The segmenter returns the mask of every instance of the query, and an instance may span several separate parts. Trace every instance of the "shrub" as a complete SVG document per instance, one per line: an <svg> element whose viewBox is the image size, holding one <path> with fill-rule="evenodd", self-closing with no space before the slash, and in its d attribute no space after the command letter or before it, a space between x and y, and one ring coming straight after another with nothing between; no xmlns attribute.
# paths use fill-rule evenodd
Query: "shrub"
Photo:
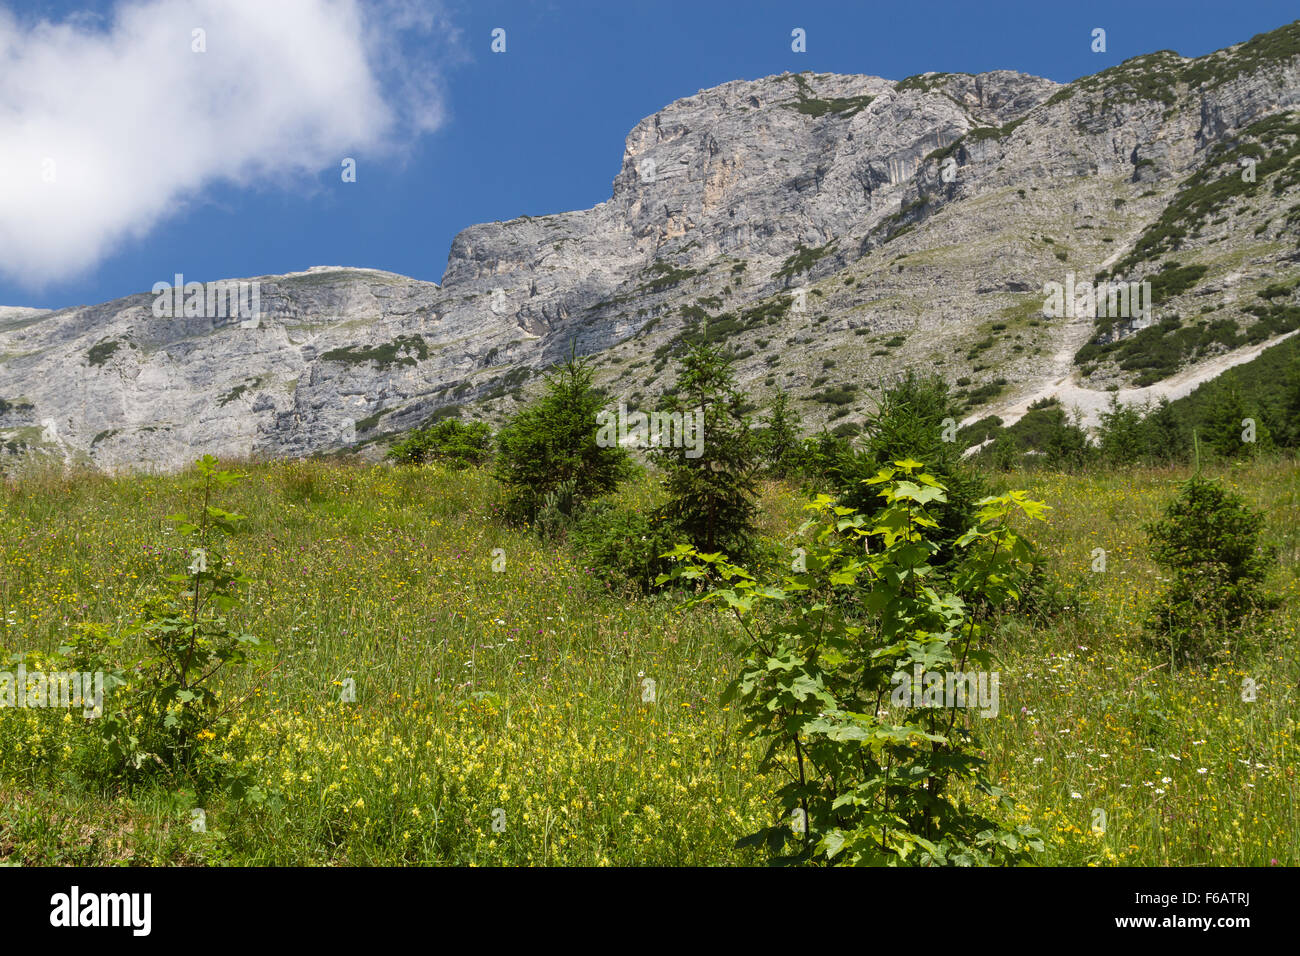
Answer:
<svg viewBox="0 0 1300 956"><path fill-rule="evenodd" d="M1266 420L1255 408L1253 402L1249 406L1237 387L1229 385L1215 391L1205 417L1205 432L1204 439L1213 451L1224 458L1237 459L1250 456L1260 449L1270 447L1272 443ZM1247 432L1246 424L1249 419L1255 421L1253 441L1246 441Z"/></svg>
<svg viewBox="0 0 1300 956"><path fill-rule="evenodd" d="M884 388L876 411L865 419L863 450L838 465L840 504L865 513L874 506L875 491L863 482L894 461L909 458L926 461L932 473L946 484L947 495L934 509L940 523L938 564L945 564L954 556L953 543L969 526L976 503L988 490L982 478L963 464L955 426L962 416L940 376L920 376L909 370L901 380Z"/></svg>
<svg viewBox="0 0 1300 956"><path fill-rule="evenodd" d="M981 451L980 458L985 461L996 460L999 468L1009 468L1027 452L1035 452L1033 459L1052 469L1076 471L1088 464L1093 456L1093 450L1077 416L1069 416L1057 400L1053 398L1034 401L1020 420L1000 431L995 443Z"/></svg>
<svg viewBox="0 0 1300 956"><path fill-rule="evenodd" d="M1172 665L1205 661L1227 654L1232 634L1251 616L1271 603L1261 588L1267 573L1276 562L1276 550L1263 547L1258 540L1264 524L1263 513L1252 511L1240 496L1231 493L1215 482L1197 475L1185 482L1180 493L1159 520L1145 526L1151 558L1173 576L1170 584L1147 620L1148 632L1169 652Z"/></svg>
<svg viewBox="0 0 1300 956"><path fill-rule="evenodd" d="M959 544L966 554L955 591L943 594L926 583L938 545L931 538L937 523L926 508L945 499L945 489L915 461L898 461L869 482L885 503L871 519L821 496L809 505L816 533L784 582L763 583L726 559L681 546L673 554L682 564L669 576L714 586L687 606L713 601L731 608L740 627L744 667L725 695L747 717L747 730L767 746L763 768L788 781L776 791L773 823L740 841L737 846L765 846L773 862L914 865L1013 864L1027 861L1044 848L1035 828L1005 826L965 801L955 786L1010 813L1013 802L984 776L974 733L959 712L967 702L964 693L942 705L928 695L936 681L952 687L968 663L986 669L992 657L979 646L984 627L978 607L1000 603L1022 575L1028 551L1007 521L1017 511L1040 518L1045 508L1019 492L984 500ZM868 592L854 616L842 594L863 582ZM885 545L864 554L859 539L883 530ZM926 696L899 693L924 671Z"/></svg>
<svg viewBox="0 0 1300 956"><path fill-rule="evenodd" d="M762 427L754 431L766 472L773 478L790 478L797 469L797 455L801 425L797 411L790 409L788 395L784 390L778 390L770 407L769 413L762 421Z"/></svg>
<svg viewBox="0 0 1300 956"><path fill-rule="evenodd" d="M840 428L830 431L823 431L800 442L795 451L796 471L805 485L822 490L840 488L846 479L842 469L845 463L853 461L854 451L849 436L839 434Z"/></svg>
<svg viewBox="0 0 1300 956"><path fill-rule="evenodd" d="M429 461L439 461L458 469L486 463L491 457L492 434L489 426L482 422L475 422L467 425L453 418L447 418L429 427L413 431L407 437L393 445L387 453L388 458L408 464L422 464Z"/></svg>
<svg viewBox="0 0 1300 956"><path fill-rule="evenodd" d="M235 630L224 616L236 606L238 588L251 582L231 566L217 549L217 535L233 533L244 517L217 507L212 501L213 490L233 485L244 476L218 469L216 459L207 455L197 463L203 505L196 522L175 514L179 534L196 546L185 551L191 562L185 573L170 574L166 580L181 589L174 595L147 598L141 618L126 633L140 636L148 654L122 668L111 658L120 641L108 640L101 630L85 627L62 651L79 669L107 671L106 684L118 689L96 724L118 772L128 775L159 768L170 771L191 768L204 741L223 740L230 718L230 705L224 707L216 683L223 672L243 664L259 643L255 636Z"/></svg>
<svg viewBox="0 0 1300 956"><path fill-rule="evenodd" d="M668 569L668 561L662 557L675 543L670 529L663 523L634 510L607 502L597 502L584 511L573 527L570 540L586 559L588 570L608 587L618 589L630 586L645 592L653 591L657 577Z"/></svg>
<svg viewBox="0 0 1300 956"><path fill-rule="evenodd" d="M597 416L602 406L601 396L593 389L591 365L572 356L545 376L546 395L517 414L500 432L496 474L506 490L506 516L517 521L532 521L545 500L567 482L572 482L569 501L587 501L612 490L631 472L627 453L617 446L603 447L596 442Z"/></svg>
<svg viewBox="0 0 1300 956"><path fill-rule="evenodd" d="M1147 446L1144 432L1142 411L1135 405L1120 405L1116 395L1112 395L1107 409L1101 413L1098 431L1098 438L1101 454L1109 464L1120 465L1134 464L1146 458Z"/></svg>

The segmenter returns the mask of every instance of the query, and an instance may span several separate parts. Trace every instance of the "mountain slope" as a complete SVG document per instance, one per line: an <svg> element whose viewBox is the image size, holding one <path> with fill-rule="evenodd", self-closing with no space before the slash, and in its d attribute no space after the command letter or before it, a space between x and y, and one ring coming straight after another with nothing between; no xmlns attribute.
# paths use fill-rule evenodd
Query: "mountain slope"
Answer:
<svg viewBox="0 0 1300 956"><path fill-rule="evenodd" d="M154 317L150 293L52 313L0 313L0 450L39 450L109 466L177 467L202 452L265 456L298 455L365 443L465 405L472 416L500 417L515 408L533 377L572 348L599 356L599 381L613 396L647 408L672 377L671 356L684 337L704 335L734 347L743 383L759 397L781 388L803 401L808 423L852 421L884 379L908 367L937 370L957 386L973 417L996 412L1009 421L1033 398L1055 389L1105 396L1107 385L1152 385L1300 328L1296 280L1300 272L1300 22L1195 61L1162 50L1065 86L1014 72L927 74L896 82L873 77L798 73L724 84L671 104L633 127L610 199L592 209L471 226L455 238L441 286L373 270L330 268L260 279L260 320ZM1045 317L1044 284L1066 280L1151 280L1156 306L1145 318ZM1242 159L1254 159L1254 183L1244 183Z"/></svg>

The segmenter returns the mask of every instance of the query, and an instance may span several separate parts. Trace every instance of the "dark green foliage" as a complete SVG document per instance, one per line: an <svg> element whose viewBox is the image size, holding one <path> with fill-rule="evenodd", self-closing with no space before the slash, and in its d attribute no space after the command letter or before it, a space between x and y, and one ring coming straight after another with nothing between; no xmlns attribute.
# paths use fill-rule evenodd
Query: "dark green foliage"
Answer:
<svg viewBox="0 0 1300 956"><path fill-rule="evenodd" d="M1242 75L1275 66L1300 54L1300 21L1256 36L1229 53L1218 53L1197 59L1185 68L1182 79L1191 86L1212 89Z"/></svg>
<svg viewBox="0 0 1300 956"><path fill-rule="evenodd" d="M1187 461L1190 457L1191 442L1188 437L1186 427L1169 401L1163 397L1144 415L1143 423L1146 428L1145 435L1147 460L1156 463L1175 463Z"/></svg>
<svg viewBox="0 0 1300 956"><path fill-rule="evenodd" d="M1195 427L1203 437L1213 430L1215 418L1226 423L1228 411L1235 415L1237 410L1229 407L1238 401L1242 407L1242 417L1253 417L1270 432L1273 443L1282 447L1300 447L1300 341L1294 337L1267 350L1250 362L1228 369L1215 379L1200 386L1190 394L1172 403L1172 411L1188 435ZM1234 438L1225 443L1223 448L1239 455L1241 425L1238 417ZM1237 392L1236 400L1230 400L1224 393Z"/></svg>
<svg viewBox="0 0 1300 956"><path fill-rule="evenodd" d="M681 359L679 374L672 392L666 396L666 411L690 414L703 411L703 450L696 458L692 448L659 447L650 454L665 473L664 484L668 499L658 513L675 535L706 552L722 551L734 557L753 553L756 485L753 478L758 466L759 447L742 410L748 399L737 389L729 357L714 345L698 344L690 347Z"/></svg>
<svg viewBox="0 0 1300 956"><path fill-rule="evenodd" d="M853 446L848 436L838 434L834 431L822 431L801 441L796 449L797 473L805 485L818 490L833 490L843 486L848 479L844 466L852 463L855 454Z"/></svg>
<svg viewBox="0 0 1300 956"><path fill-rule="evenodd" d="M778 390L760 428L753 430L765 471L770 477L791 478L798 470L798 453L802 424L796 411L790 407L788 396L784 390Z"/></svg>
<svg viewBox="0 0 1300 956"><path fill-rule="evenodd" d="M1161 302L1181 294L1190 289L1203 277L1208 270L1206 266L1199 264L1183 266L1175 262L1165 262L1161 271L1150 277L1152 302Z"/></svg>
<svg viewBox="0 0 1300 956"><path fill-rule="evenodd" d="M1043 453L1044 464L1053 470L1078 471L1090 462L1092 452L1086 433L1076 418L1068 416L1060 407L1043 411L1044 416L1048 418Z"/></svg>
<svg viewBox="0 0 1300 956"><path fill-rule="evenodd" d="M896 83L894 89L896 93L902 93L911 90L926 92L931 92L945 85L949 79L956 74L942 72L927 74L916 74Z"/></svg>
<svg viewBox="0 0 1300 956"><path fill-rule="evenodd" d="M1204 165L1187 179L1157 220L1145 230L1130 253L1118 261L1111 270L1111 275L1124 276L1132 274L1137 266L1179 249L1187 236L1196 233L1211 216L1219 215L1234 199L1252 194L1273 177L1280 175L1278 183L1287 175L1284 171L1300 153L1300 123L1283 113L1258 121L1240 132L1236 138L1216 145L1211 150ZM1255 159L1255 182L1247 182L1242 175L1241 159Z"/></svg>
<svg viewBox="0 0 1300 956"><path fill-rule="evenodd" d="M572 482L571 496L580 503L610 491L629 473L630 463L626 453L619 447L600 447L596 442L597 416L604 403L592 387L592 370L589 364L572 356L545 376L546 392L538 401L519 412L500 432L496 474L506 490L508 516L515 520L533 521L545 499L567 482Z"/></svg>
<svg viewBox="0 0 1300 956"><path fill-rule="evenodd" d="M810 399L815 402L839 406L851 404L856 398L857 385L845 384L820 391L811 395Z"/></svg>
<svg viewBox="0 0 1300 956"><path fill-rule="evenodd" d="M796 85L796 101L789 105L800 113L817 118L830 113L842 118L849 118L858 113L873 101L874 97L870 95L862 95L850 97L824 99L810 96L811 90L803 76L796 74L794 78Z"/></svg>
<svg viewBox="0 0 1300 956"><path fill-rule="evenodd" d="M456 469L485 464L492 456L492 435L490 426L482 422L465 424L454 418L446 418L429 427L415 430L389 448L387 458L409 464L421 464L431 461L439 461Z"/></svg>
<svg viewBox="0 0 1300 956"><path fill-rule="evenodd" d="M1008 471L1015 467L1022 457L1014 439L1006 433L1000 433L984 451L985 458L993 468L999 471Z"/></svg>
<svg viewBox="0 0 1300 956"><path fill-rule="evenodd" d="M399 336L393 341L376 346L350 346L329 350L320 356L322 360L351 364L374 362L381 368L386 368L396 365L413 366L426 359L429 353L423 338L417 334Z"/></svg>
<svg viewBox="0 0 1300 956"><path fill-rule="evenodd" d="M1173 576L1170 585L1152 612L1147 624L1150 635L1170 654L1172 664L1207 661L1229 654L1245 619L1272 604L1262 589L1268 571L1277 563L1275 550L1262 546L1259 539L1264 526L1264 514L1251 510L1241 497L1198 475L1185 482L1180 493L1157 522L1144 526L1152 559Z"/></svg>
<svg viewBox="0 0 1300 956"><path fill-rule="evenodd" d="M218 403L219 407L223 407L227 404L237 399L251 388L255 388L260 383L260 379L246 379L245 381L235 386L219 398Z"/></svg>
<svg viewBox="0 0 1300 956"><path fill-rule="evenodd" d="M1007 380L1001 376L972 388L963 387L952 393L953 400L960 403L959 412L963 414L972 409L987 403L1001 394L1007 384Z"/></svg>
<svg viewBox="0 0 1300 956"><path fill-rule="evenodd" d="M1133 404L1120 405L1117 396L1112 395L1108 409L1101 414L1098 430L1098 439L1101 455L1106 462L1113 465L1126 465L1146 460L1148 444L1142 409Z"/></svg>
<svg viewBox="0 0 1300 956"><path fill-rule="evenodd" d="M1257 317L1257 322L1241 331L1233 320L1225 319L1208 319L1200 323L1183 326L1177 315L1168 316L1155 325L1143 329L1132 335L1105 343L1090 342L1081 348L1075 357L1076 364L1085 365L1106 357L1117 362L1122 369L1142 371L1136 384L1146 386L1171 375L1184 363L1220 351L1257 343L1300 327L1300 307L1280 303L1263 306L1251 306L1243 310ZM1116 320L1109 318L1098 320L1098 329L1109 331Z"/></svg>
<svg viewBox="0 0 1300 956"><path fill-rule="evenodd" d="M629 508L619 506L607 501L600 501L581 511L573 526L568 539L584 557L584 563L588 572L612 589L621 589L629 586L644 593L656 589L656 578L668 570L669 562L662 556L673 548L676 542L669 526L655 516L648 516Z"/></svg>
<svg viewBox="0 0 1300 956"><path fill-rule="evenodd" d="M1108 69L1074 82L1073 87L1104 94L1098 98L1101 109L1112 108L1119 104L1145 100L1158 102L1168 107L1176 102L1174 86L1177 81L1177 71L1181 66L1181 58L1174 51L1163 50L1134 57Z"/></svg>
<svg viewBox="0 0 1300 956"><path fill-rule="evenodd" d="M20 412L31 411L34 407L31 403L16 399L13 403L0 397L0 415L6 414L11 410Z"/></svg>
<svg viewBox="0 0 1300 956"><path fill-rule="evenodd" d="M987 416L963 427L958 432L959 445L964 449L979 444L996 435L999 429L1003 424L1003 420L997 416Z"/></svg>
<svg viewBox="0 0 1300 956"><path fill-rule="evenodd" d="M1254 402L1248 403L1239 388L1231 383L1218 388L1204 418L1203 432L1198 435L1206 448L1224 459L1237 459L1252 456L1260 449L1272 447L1271 435Z"/></svg>
<svg viewBox="0 0 1300 956"><path fill-rule="evenodd" d="M977 456L983 463L994 463L997 468L1011 467L1013 463L1034 463L1053 470L1076 471L1090 463L1094 455L1084 430L1060 405L1058 400L1051 398L1034 402L1018 422L994 433L998 436L993 444L980 451Z"/></svg>
<svg viewBox="0 0 1300 956"><path fill-rule="evenodd" d="M1187 461L1191 444L1190 433L1171 403L1163 397L1155 404L1133 405L1120 405L1113 395L1108 409L1101 414L1097 432L1100 458L1109 465L1162 464Z"/></svg>
<svg viewBox="0 0 1300 956"><path fill-rule="evenodd" d="M807 248L801 243L797 244L795 250L784 262L781 268L773 274L773 278L778 281L791 279L807 272L822 258L830 252L835 243L833 241L820 247Z"/></svg>
<svg viewBox="0 0 1300 956"><path fill-rule="evenodd" d="M1166 108L1166 118L1182 101L1194 104L1207 92L1236 78L1264 70L1279 69L1282 63L1300 53L1300 23L1291 23L1271 32L1258 35L1236 49L1218 52L1187 62L1168 49L1132 58L1099 73L1081 78L1056 92L1044 105L1049 106L1065 101L1080 91L1095 94L1080 107L1085 120L1093 120L1099 112L1113 110L1119 105L1144 101L1158 103Z"/></svg>
<svg viewBox="0 0 1300 956"><path fill-rule="evenodd" d="M88 353L88 361L90 366L102 366L120 347L122 343L117 340L104 340L91 347Z"/></svg>
<svg viewBox="0 0 1300 956"><path fill-rule="evenodd" d="M654 358L657 363L664 364L685 345L722 343L739 333L759 329L766 325L778 324L788 312L791 304L788 295L780 295L764 303L744 310L737 315L726 312L713 317L697 303L682 307L681 312L687 323L682 332L654 350Z"/></svg>
<svg viewBox="0 0 1300 956"><path fill-rule="evenodd" d="M699 274L699 270L678 267L672 264L661 261L655 261L645 271L649 278L634 291L638 293L656 293L664 291L677 285L686 280Z"/></svg>

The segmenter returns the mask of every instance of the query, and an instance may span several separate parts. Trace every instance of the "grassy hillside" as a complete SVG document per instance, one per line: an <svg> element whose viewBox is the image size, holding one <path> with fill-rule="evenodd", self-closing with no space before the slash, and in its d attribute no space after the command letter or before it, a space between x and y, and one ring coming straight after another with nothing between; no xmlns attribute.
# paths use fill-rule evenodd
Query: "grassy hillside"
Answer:
<svg viewBox="0 0 1300 956"><path fill-rule="evenodd" d="M309 462L253 466L222 503L250 519L226 551L253 580L236 622L268 642L268 657L224 691L239 703L230 740L203 760L249 771L256 784L242 800L156 777L127 789L107 785L88 722L61 710L0 710L0 860L11 863L504 864L747 864L761 859L731 844L769 818L772 789L719 693L736 668L730 620L715 611L677 612L672 598L629 598L604 591L570 551L499 523L496 484L483 473ZM1049 574L1071 594L1071 611L1042 627L1014 618L998 628L1001 713L976 723L992 773L1018 802L1017 818L1045 831L1048 864L1300 864L1300 812L1296 807L1300 608L1300 471L1294 461L1257 461L1220 474L1268 517L1268 539L1279 547L1282 567L1271 584L1287 601L1234 669L1176 671L1138 643L1138 630L1159 583L1138 527L1173 497L1181 471L1147 470L1103 477L1013 473L998 480L1049 502L1050 521L1030 532L1050 558ZM51 654L80 622L97 622L117 634L139 615L144 599L190 560L166 516L195 506L193 478L33 474L0 489L0 653ZM761 501L765 535L779 541L801 522L799 494L770 484ZM1247 675L1259 685L1256 701L1244 702L1239 688ZM1107 571L1089 570L1097 546L1108 551ZM656 494L644 481L621 492L636 499ZM1094 808L1106 811L1106 833L1093 835ZM340 701L341 684L355 680L356 702ZM196 808L205 812L206 833L190 827ZM646 678L654 680L654 701L643 701Z"/></svg>

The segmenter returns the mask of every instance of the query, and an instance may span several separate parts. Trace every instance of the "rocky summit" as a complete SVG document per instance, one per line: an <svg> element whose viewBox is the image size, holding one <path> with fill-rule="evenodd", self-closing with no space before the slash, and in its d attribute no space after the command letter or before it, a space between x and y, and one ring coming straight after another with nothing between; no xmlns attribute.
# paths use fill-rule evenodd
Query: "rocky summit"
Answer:
<svg viewBox="0 0 1300 956"><path fill-rule="evenodd" d="M804 420L818 427L860 418L883 382L907 368L935 369L953 385L972 419L995 414L1012 421L1035 399L1053 396L1093 417L1113 391L1125 400L1179 394L1300 328L1300 26L1298 22L1196 60L1160 50L1066 85L1006 70L976 75L928 73L904 79L804 73L734 81L670 104L631 129L610 199L591 209L470 226L455 237L441 285L376 270L338 267L239 279L257 293L226 308L209 285L51 311L0 307L0 448L5 456L54 455L107 468L175 469L202 454L275 458L380 446L395 433L450 413L496 421L515 410L543 371L571 350L593 356L609 399L649 408L671 377L674 352L688 338L724 341L738 357L739 379L757 401L781 389L801 401ZM1148 297L1106 302L1115 283L1147 285ZM1068 291L1066 308L1049 307L1052 283Z"/></svg>

